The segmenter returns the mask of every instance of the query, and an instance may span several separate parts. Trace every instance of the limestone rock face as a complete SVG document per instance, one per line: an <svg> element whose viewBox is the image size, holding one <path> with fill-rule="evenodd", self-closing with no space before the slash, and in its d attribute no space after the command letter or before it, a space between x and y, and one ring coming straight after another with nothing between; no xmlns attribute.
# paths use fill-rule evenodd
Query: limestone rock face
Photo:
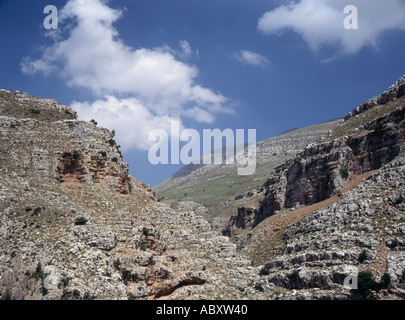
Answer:
<svg viewBox="0 0 405 320"><path fill-rule="evenodd" d="M253 215L240 210L231 218L225 231L228 236L234 235L237 229L256 226L266 218L284 209L291 208L298 208L320 202L331 197L345 185L348 174L357 175L377 169L393 160L404 149L405 141L405 126L404 113L402 109L391 112L369 122L353 131L353 136L345 136L325 142L309 145L293 159L287 161L276 168L269 178L266 185L266 194L259 207L255 210Z"/></svg>
<svg viewBox="0 0 405 320"><path fill-rule="evenodd" d="M7 292L17 299L210 299L218 298L229 299L261 296L252 286L260 278L257 270L251 267L249 260L236 253L236 246L212 227L203 216L206 208L193 202L182 202L173 206L156 201L152 190L129 176L128 171L112 133L91 123L76 120L74 111L51 100L37 98L16 92L1 90L0 98L0 295Z"/></svg>
<svg viewBox="0 0 405 320"><path fill-rule="evenodd" d="M0 90L0 295L17 299L296 299L360 299L365 297L345 283L347 278L369 269L376 283L389 276L392 285L372 290L371 299L404 298L405 238L405 159L403 147L405 125L404 96L383 105L378 105L352 117L275 169L261 190L245 190L234 198L235 203L258 197L262 199L260 207L242 206L231 219L225 234L220 232L221 218L211 223L207 220L207 210L203 205L190 201L167 203L157 201L152 190L129 176L128 171L112 133L91 123L78 121L74 111L51 100L32 97L22 93ZM276 254L256 268L243 250L257 237L266 250L267 238L277 242ZM356 187L345 188L362 174L364 179L356 182ZM322 207L309 206L333 198ZM402 83L398 83L397 98Z"/></svg>
<svg viewBox="0 0 405 320"><path fill-rule="evenodd" d="M377 105L384 105L402 97L405 95L405 75L400 78L383 93L378 96L368 100L348 113L344 118L344 120L347 120L354 116L358 115L372 108Z"/></svg>
<svg viewBox="0 0 405 320"><path fill-rule="evenodd" d="M404 245L402 229L404 222L403 218L405 205L402 196L405 192L405 157L402 155L386 165L363 181L358 187L344 194L338 201L325 210L315 212L294 228L285 232L285 243L282 254L262 266L260 271L261 277L256 286L261 291L274 291L274 286L296 291L294 296L291 291L285 291L285 298L314 298L351 299L360 298L355 290L344 286L344 280L347 276L356 275L361 271L370 270L376 282L380 281L384 273L388 274L393 286L402 286L405 267ZM389 291L381 290L375 293L374 298L398 298L402 295L393 290ZM359 259L363 255L364 259Z"/></svg>
<svg viewBox="0 0 405 320"><path fill-rule="evenodd" d="M21 176L26 175L31 180L37 180L43 183L57 181L68 184L75 183L90 185L99 184L122 193L129 193L132 187L128 173L128 166L122 160L122 156L115 142L113 135L106 128L98 128L94 124L76 120L76 114L71 108L57 104L55 101L30 97L26 95L2 90L0 96L2 105L0 109L0 127L3 170L12 171ZM22 119L3 115L10 114L14 109L14 114L24 113L35 118Z"/></svg>

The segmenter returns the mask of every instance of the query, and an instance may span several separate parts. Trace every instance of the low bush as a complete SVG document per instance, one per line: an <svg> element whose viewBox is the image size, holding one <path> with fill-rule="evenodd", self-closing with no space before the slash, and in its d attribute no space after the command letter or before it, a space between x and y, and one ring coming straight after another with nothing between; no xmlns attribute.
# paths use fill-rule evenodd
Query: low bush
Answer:
<svg viewBox="0 0 405 320"><path fill-rule="evenodd" d="M75 224L76 225L84 225L89 221L84 217L78 217L77 219L76 217Z"/></svg>
<svg viewBox="0 0 405 320"><path fill-rule="evenodd" d="M343 166L339 169L341 170L339 171L342 178L347 179L349 175L349 170L347 166Z"/></svg>
<svg viewBox="0 0 405 320"><path fill-rule="evenodd" d="M360 254L358 258L358 260L361 264L362 263L368 258L368 255L366 250L363 250Z"/></svg>
<svg viewBox="0 0 405 320"><path fill-rule="evenodd" d="M353 137L349 136L346 143L352 150L355 155L358 155L360 152L360 143L358 139Z"/></svg>
<svg viewBox="0 0 405 320"><path fill-rule="evenodd" d="M375 285L375 281L373 280L372 273L368 271L360 271L358 275L358 288L359 292L367 296L370 292L370 291L373 287Z"/></svg>

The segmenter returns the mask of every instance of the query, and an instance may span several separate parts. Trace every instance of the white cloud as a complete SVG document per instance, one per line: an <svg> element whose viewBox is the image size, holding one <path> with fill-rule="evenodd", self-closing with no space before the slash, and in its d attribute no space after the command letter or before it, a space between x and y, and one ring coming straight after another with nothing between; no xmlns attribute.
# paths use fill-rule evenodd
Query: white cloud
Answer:
<svg viewBox="0 0 405 320"><path fill-rule="evenodd" d="M170 135L170 129L171 121L180 121L180 119L175 117L171 117L167 115L157 116L152 114L141 102L134 98L120 99L113 96L107 96L102 100L98 100L90 103L86 102L73 102L72 107L79 112L82 119L89 121L96 118L98 125L116 130L117 140L122 146L124 150L134 147L140 149L147 150L154 143L148 141L148 133L155 128L163 129ZM181 124L181 130L185 128Z"/></svg>
<svg viewBox="0 0 405 320"><path fill-rule="evenodd" d="M101 98L107 95L111 96L103 104L100 99L93 104L75 103L75 107L80 107L79 116L87 114L85 107L89 107L106 119L112 110L107 103L113 103L116 113L112 118L125 120L133 114L132 124L138 122L137 117L147 120L145 124L140 126L144 128L154 125L163 126L164 121L185 116L204 122L214 122L216 112L232 112L231 108L227 107L228 99L221 94L194 82L198 75L198 69L176 59L172 49L164 46L152 49L146 48L134 49L124 44L113 25L121 16L121 11L108 7L105 0L70 0L60 11L60 33L52 38L54 43L45 49L39 59L24 58L21 64L21 71L27 74L58 72L69 86L87 88ZM144 135L127 132L122 136L132 136L134 146L145 148L144 144L134 140L143 139ZM180 44L184 54L190 55L194 52L187 41L182 41ZM125 130L138 132L135 126L121 126L116 124L116 131ZM114 100L113 96L133 97L134 100ZM120 108L116 106L125 101L127 105ZM70 31L67 36L61 32L65 30ZM99 106L103 106L106 111L101 111Z"/></svg>
<svg viewBox="0 0 405 320"><path fill-rule="evenodd" d="M199 55L199 51L197 50L193 50L191 47L191 46L188 41L184 40L180 40L179 43L180 46L182 50L182 56L186 58L188 58L194 55L198 57Z"/></svg>
<svg viewBox="0 0 405 320"><path fill-rule="evenodd" d="M270 64L270 60L264 56L257 53L245 50L241 50L243 51L238 52L233 55L235 59L236 59L240 62L247 65L251 65L261 67L263 67Z"/></svg>
<svg viewBox="0 0 405 320"><path fill-rule="evenodd" d="M293 2L287 5L283 5L271 11L265 13L258 21L258 28L262 33L280 35L282 31L289 29L294 31L300 35L307 43L312 51L318 51L322 46L329 45L336 46L341 54L352 54L357 52L365 46L376 46L376 42L379 36L384 32L388 30L405 29L405 2L402 0L387 0L381 1L359 0L352 0L347 3L337 0L301 0L298 2ZM346 30L343 25L343 21L347 15L343 13L344 7L349 4L357 6L359 14L359 28L356 30Z"/></svg>

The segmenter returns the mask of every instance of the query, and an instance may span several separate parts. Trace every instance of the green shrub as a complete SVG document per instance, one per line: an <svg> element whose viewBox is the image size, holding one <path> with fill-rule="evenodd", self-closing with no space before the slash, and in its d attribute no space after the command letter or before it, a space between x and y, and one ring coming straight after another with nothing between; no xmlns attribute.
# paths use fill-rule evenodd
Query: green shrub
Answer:
<svg viewBox="0 0 405 320"><path fill-rule="evenodd" d="M387 287L391 284L391 280L390 277L388 273L384 273L384 274L381 279L380 284L382 287L383 288L389 288Z"/></svg>
<svg viewBox="0 0 405 320"><path fill-rule="evenodd" d="M62 285L65 289L68 285L70 280L66 274L63 274L61 279L60 281L60 285Z"/></svg>
<svg viewBox="0 0 405 320"><path fill-rule="evenodd" d="M35 272L33 274L34 277L40 279L44 278L43 277L43 271L42 266L40 262L38 262Z"/></svg>
<svg viewBox="0 0 405 320"><path fill-rule="evenodd" d="M69 152L64 152L62 156L64 158L70 157L73 155Z"/></svg>
<svg viewBox="0 0 405 320"><path fill-rule="evenodd" d="M118 259L114 260L113 264L116 269L117 267L117 269L121 266L121 262L119 258L116 258Z"/></svg>
<svg viewBox="0 0 405 320"><path fill-rule="evenodd" d="M108 141L110 145L111 146L115 146L116 144L115 140L113 139L109 139L109 141Z"/></svg>
<svg viewBox="0 0 405 320"><path fill-rule="evenodd" d="M97 126L98 123L93 119L91 119L90 122Z"/></svg>
<svg viewBox="0 0 405 320"><path fill-rule="evenodd" d="M375 283L372 277L372 273L368 271L360 271L358 275L358 288L359 292L367 296L370 292L370 291L375 284Z"/></svg>
<svg viewBox="0 0 405 320"><path fill-rule="evenodd" d="M3 295L0 291L0 299L3 300L13 300L12 294L10 290L7 289Z"/></svg>
<svg viewBox="0 0 405 320"><path fill-rule="evenodd" d="M42 281L41 288L41 292L43 296L46 296L48 293L48 289L46 288L45 287Z"/></svg>
<svg viewBox="0 0 405 320"><path fill-rule="evenodd" d="M107 157L107 153L104 151L100 151L99 153L102 157L106 158Z"/></svg>
<svg viewBox="0 0 405 320"><path fill-rule="evenodd" d="M89 221L84 217L78 217L77 219L76 217L75 224L76 225L84 225Z"/></svg>
<svg viewBox="0 0 405 320"><path fill-rule="evenodd" d="M244 207L238 207L237 210L238 214L243 214L246 210L246 208Z"/></svg>
<svg viewBox="0 0 405 320"><path fill-rule="evenodd" d="M363 250L360 254L358 258L358 260L361 264L362 263L368 258L368 255L366 250Z"/></svg>
<svg viewBox="0 0 405 320"><path fill-rule="evenodd" d="M80 291L76 289L73 291L73 297L76 299L80 299Z"/></svg>
<svg viewBox="0 0 405 320"><path fill-rule="evenodd" d="M397 238L394 238L394 239L388 242L387 246L392 250L396 248L397 246L398 248L399 242Z"/></svg>
<svg viewBox="0 0 405 320"><path fill-rule="evenodd" d="M380 121L378 121L375 127L373 132L370 134L368 135L372 136L376 136L380 138L382 138L382 137L384 133L384 129L383 131L384 124Z"/></svg>
<svg viewBox="0 0 405 320"><path fill-rule="evenodd" d="M347 179L349 175L349 170L347 166L343 166L339 169L341 170L339 171L342 178Z"/></svg>
<svg viewBox="0 0 405 320"><path fill-rule="evenodd" d="M352 150L355 155L358 155L360 152L360 143L358 139L353 137L349 136L346 143Z"/></svg>
<svg viewBox="0 0 405 320"><path fill-rule="evenodd" d="M144 244L143 243L140 247L140 250L145 251L147 250L147 246Z"/></svg>
<svg viewBox="0 0 405 320"><path fill-rule="evenodd" d="M35 216L39 215L37 214L40 213L42 209L40 207L36 207L38 208L34 209L34 211L32 215Z"/></svg>
<svg viewBox="0 0 405 320"><path fill-rule="evenodd" d="M148 229L145 227L143 227L143 232L142 230L143 235L147 237L148 235L149 237L149 229Z"/></svg>
<svg viewBox="0 0 405 320"><path fill-rule="evenodd" d="M76 149L73 153L73 157L76 159L80 157L81 155L82 154L78 151Z"/></svg>
<svg viewBox="0 0 405 320"><path fill-rule="evenodd" d="M83 300L95 300L96 298L96 296L92 296L88 291L86 291L83 296Z"/></svg>

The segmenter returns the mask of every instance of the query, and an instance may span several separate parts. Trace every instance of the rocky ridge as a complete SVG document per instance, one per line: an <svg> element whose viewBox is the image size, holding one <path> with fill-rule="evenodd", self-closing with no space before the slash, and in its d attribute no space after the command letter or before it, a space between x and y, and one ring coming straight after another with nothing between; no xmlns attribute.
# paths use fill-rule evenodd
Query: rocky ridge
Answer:
<svg viewBox="0 0 405 320"><path fill-rule="evenodd" d="M249 260L236 253L235 245L211 227L203 217L206 208L191 202L179 203L174 209L170 204L157 203L151 189L130 177L112 133L91 123L76 120L74 111L51 100L37 98L16 92L2 90L0 108L0 242L0 296L18 299L229 299L252 297L257 294L252 285L258 278L257 270L251 267Z"/></svg>
<svg viewBox="0 0 405 320"><path fill-rule="evenodd" d="M371 297L381 299L400 299L405 297L403 286L405 279L405 242L404 238L405 204L405 156L403 154L367 178L359 186L341 196L340 200L324 210L316 211L299 224L285 231L284 236L283 254L266 263L261 269L261 278L256 287L261 291L276 291L277 295L286 299L350 299L363 298L354 290L342 284L348 274L356 275L361 271L371 271L376 282L380 282L385 273L389 275L391 286L371 293Z"/></svg>
<svg viewBox="0 0 405 320"><path fill-rule="evenodd" d="M261 221L283 209L291 208L295 209L322 201L331 197L341 190L349 177L377 169L393 160L403 150L405 134L404 127L404 98L395 99L387 106L385 113L374 118L360 126L356 126L348 131L342 136L326 141L310 144L294 158L275 168L266 184L266 193L259 207L254 210L240 210L231 218L225 231L225 235L232 236L238 233L238 229L244 229L257 226ZM375 109L370 109L367 113L373 113Z"/></svg>

